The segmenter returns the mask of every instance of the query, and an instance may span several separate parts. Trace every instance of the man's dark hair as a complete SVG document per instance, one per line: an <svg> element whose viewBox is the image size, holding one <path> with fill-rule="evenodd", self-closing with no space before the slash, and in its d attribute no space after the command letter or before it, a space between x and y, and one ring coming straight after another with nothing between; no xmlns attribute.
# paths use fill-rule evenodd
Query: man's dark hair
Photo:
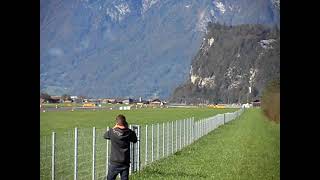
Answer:
<svg viewBox="0 0 320 180"><path fill-rule="evenodd" d="M121 114L119 114L116 118L117 124L124 126L127 126L127 124L125 116Z"/></svg>

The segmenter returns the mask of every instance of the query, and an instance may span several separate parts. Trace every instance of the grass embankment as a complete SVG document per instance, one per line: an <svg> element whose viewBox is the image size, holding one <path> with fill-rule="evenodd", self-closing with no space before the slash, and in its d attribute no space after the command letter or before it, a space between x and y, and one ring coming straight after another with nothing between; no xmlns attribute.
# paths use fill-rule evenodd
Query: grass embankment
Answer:
<svg viewBox="0 0 320 180"><path fill-rule="evenodd" d="M265 114L269 119L274 121L276 122L280 122L280 78L273 80L268 83L263 92L262 97L261 108Z"/></svg>
<svg viewBox="0 0 320 180"><path fill-rule="evenodd" d="M239 119L231 122L219 128L198 140L198 141L172 156L154 163L139 173L132 176L131 179L219 179L226 179L261 180L280 179L280 125L267 120L260 109L249 109Z"/></svg>

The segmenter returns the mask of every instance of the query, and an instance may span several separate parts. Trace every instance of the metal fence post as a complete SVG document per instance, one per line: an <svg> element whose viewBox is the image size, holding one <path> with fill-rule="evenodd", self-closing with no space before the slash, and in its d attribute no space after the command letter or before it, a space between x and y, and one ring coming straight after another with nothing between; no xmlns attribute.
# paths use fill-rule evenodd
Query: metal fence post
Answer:
<svg viewBox="0 0 320 180"><path fill-rule="evenodd" d="M202 135L203 137L205 133L204 130L204 118L202 121Z"/></svg>
<svg viewBox="0 0 320 180"><path fill-rule="evenodd" d="M203 123L204 131L204 135L206 135L206 120L205 118Z"/></svg>
<svg viewBox="0 0 320 180"><path fill-rule="evenodd" d="M95 180L95 149L96 135L96 131L95 127L93 127L92 138L93 138L92 141L92 180Z"/></svg>
<svg viewBox="0 0 320 180"><path fill-rule="evenodd" d="M210 122L211 122L209 118L207 120L207 133L211 132L210 131Z"/></svg>
<svg viewBox="0 0 320 180"><path fill-rule="evenodd" d="M200 137L204 136L203 135L203 119L201 119L200 124Z"/></svg>
<svg viewBox="0 0 320 180"><path fill-rule="evenodd" d="M178 121L175 121L175 125L176 135L176 139L175 137L176 141L175 140L176 144L175 143L176 147L176 151L178 151L178 138L177 133L178 133L177 129Z"/></svg>
<svg viewBox="0 0 320 180"><path fill-rule="evenodd" d="M189 117L186 122L186 131L187 129L186 134L186 145L190 144L189 143Z"/></svg>
<svg viewBox="0 0 320 180"><path fill-rule="evenodd" d="M208 134L207 133L207 119L204 119L203 123L204 135Z"/></svg>
<svg viewBox="0 0 320 180"><path fill-rule="evenodd" d="M190 126L191 128L191 120L189 117L188 122L188 144L190 144L191 137L191 133L190 128L191 130Z"/></svg>
<svg viewBox="0 0 320 180"><path fill-rule="evenodd" d="M55 132L52 132L52 151L51 166L52 164L51 169L51 179L54 180L55 178Z"/></svg>
<svg viewBox="0 0 320 180"><path fill-rule="evenodd" d="M173 151L174 147L174 122L173 121L171 122L172 126L171 125L172 130L171 133L172 131L171 135L172 133L171 139L172 143L171 141L171 152L173 155L174 149Z"/></svg>
<svg viewBox="0 0 320 180"><path fill-rule="evenodd" d="M183 123L183 136L184 134L183 143L183 147L185 147L185 143L186 137L185 138L186 133L185 132L186 128L185 124L186 126L185 120L184 118Z"/></svg>
<svg viewBox="0 0 320 180"><path fill-rule="evenodd" d="M188 117L186 124L187 131L186 136L186 143L187 141L186 145L189 145L189 119Z"/></svg>
<svg viewBox="0 0 320 180"><path fill-rule="evenodd" d="M198 140L201 136L201 121L203 120L199 120L198 123Z"/></svg>
<svg viewBox="0 0 320 180"><path fill-rule="evenodd" d="M197 122L198 121L194 122L194 140L197 140L198 133L197 130Z"/></svg>
<svg viewBox="0 0 320 180"><path fill-rule="evenodd" d="M160 131L159 124L158 122L157 127L157 160L159 160L159 155L160 147L160 143L159 140L160 142L160 138L159 135L160 137L159 129Z"/></svg>
<svg viewBox="0 0 320 180"><path fill-rule="evenodd" d="M195 125L194 116L192 119L192 131L193 143L195 140Z"/></svg>
<svg viewBox="0 0 320 180"><path fill-rule="evenodd" d="M207 133L207 119L204 119L203 124L204 131L204 135L208 134Z"/></svg>
<svg viewBox="0 0 320 180"><path fill-rule="evenodd" d="M130 141L130 153L129 151L130 155L130 164L129 171L129 175L131 175L133 166L135 165L133 163L132 165L133 159L134 154L133 156L134 153L132 153L133 147L132 148L132 144ZM129 125L129 129L132 129L132 127L133 126Z"/></svg>
<svg viewBox="0 0 320 180"><path fill-rule="evenodd" d="M196 123L193 119L193 141L197 140L196 139Z"/></svg>
<svg viewBox="0 0 320 180"><path fill-rule="evenodd" d="M167 124L167 149L166 154L168 157L169 153L169 139L170 141L169 137L170 139L169 135L170 136L169 132L170 134L169 127L169 121Z"/></svg>
<svg viewBox="0 0 320 180"><path fill-rule="evenodd" d="M199 139L201 136L201 132L202 134L201 129L201 125L202 119L198 122L199 124L199 128L198 126L199 130Z"/></svg>
<svg viewBox="0 0 320 180"><path fill-rule="evenodd" d="M207 119L204 119L203 126L204 124L204 135L208 134L207 133Z"/></svg>
<svg viewBox="0 0 320 180"><path fill-rule="evenodd" d="M179 149L180 150L182 146L182 120L180 120L179 123L179 131L180 131L179 135L180 141L179 146L180 144Z"/></svg>
<svg viewBox="0 0 320 180"><path fill-rule="evenodd" d="M201 126L202 118L198 123L199 135L199 139L201 136L201 132L202 134L201 130Z"/></svg>
<svg viewBox="0 0 320 180"><path fill-rule="evenodd" d="M191 117L189 120L189 144L191 144L192 137L191 134L192 133L191 129L192 131L191 126Z"/></svg>
<svg viewBox="0 0 320 180"><path fill-rule="evenodd" d="M154 149L154 127L152 123L151 136L151 162L153 162L154 155L154 151L153 153Z"/></svg>
<svg viewBox="0 0 320 180"><path fill-rule="evenodd" d="M204 118L202 123L203 131L203 137L205 134L205 120Z"/></svg>
<svg viewBox="0 0 320 180"><path fill-rule="evenodd" d="M194 124L195 126L194 121L194 117L192 117L192 142L194 142L195 138L194 136L195 134Z"/></svg>
<svg viewBox="0 0 320 180"><path fill-rule="evenodd" d="M191 118L189 118L188 123L188 144L191 144Z"/></svg>
<svg viewBox="0 0 320 180"><path fill-rule="evenodd" d="M197 123L197 139L199 139L200 135L200 121L202 120L198 120Z"/></svg>
<svg viewBox="0 0 320 180"><path fill-rule="evenodd" d="M206 132L206 128L205 123L206 125L206 119L204 119L203 122L203 136L205 136Z"/></svg>
<svg viewBox="0 0 320 180"><path fill-rule="evenodd" d="M194 118L192 116L192 128L191 126L192 130L191 128L192 133L191 131L192 137L192 144L194 141Z"/></svg>
<svg viewBox="0 0 320 180"><path fill-rule="evenodd" d="M137 136L137 141L138 139L137 146L138 151L137 156L137 169L139 172L140 168L140 163L141 165L140 160L140 141L141 143L140 138L140 126L136 126L138 127Z"/></svg>
<svg viewBox="0 0 320 180"><path fill-rule="evenodd" d="M74 133L75 137L74 142L74 180L77 180L77 158L78 142L78 130L76 127Z"/></svg>
<svg viewBox="0 0 320 180"><path fill-rule="evenodd" d="M109 140L107 140L106 143L106 169L105 167L106 171L105 175L107 178L108 171L108 167L109 155L108 151L109 153L109 145L108 147L109 143ZM107 127L107 131L109 131L109 127Z"/></svg>
<svg viewBox="0 0 320 180"><path fill-rule="evenodd" d="M146 138L145 142L146 140L145 145L145 165L147 165L148 157L148 125L146 125Z"/></svg>
<svg viewBox="0 0 320 180"><path fill-rule="evenodd" d="M201 123L201 138L204 134L204 129L203 126L204 128L203 124L204 120L202 118Z"/></svg>
<svg viewBox="0 0 320 180"><path fill-rule="evenodd" d="M197 123L198 129L198 140L201 136L201 121L200 119Z"/></svg>
<svg viewBox="0 0 320 180"><path fill-rule="evenodd" d="M195 122L194 123L195 136L195 140L197 140L198 133L197 126L198 128L197 124L199 123Z"/></svg>
<svg viewBox="0 0 320 180"><path fill-rule="evenodd" d="M163 123L162 126L162 148L163 150L162 157L164 157L165 151L165 133L164 126L165 128L165 123Z"/></svg>
<svg viewBox="0 0 320 180"><path fill-rule="evenodd" d="M185 122L185 138L184 147L187 146L188 142L188 119L186 119Z"/></svg>
<svg viewBox="0 0 320 180"><path fill-rule="evenodd" d="M199 124L200 120L198 120L197 123L197 139L199 139L200 133Z"/></svg>
<svg viewBox="0 0 320 180"><path fill-rule="evenodd" d="M205 125L206 135L209 131L209 119L206 119L205 121Z"/></svg>
<svg viewBox="0 0 320 180"><path fill-rule="evenodd" d="M206 135L206 119L204 119L203 124L204 131L204 135Z"/></svg>
<svg viewBox="0 0 320 180"><path fill-rule="evenodd" d="M193 141L193 118L191 118L190 121L190 142L192 145Z"/></svg>
<svg viewBox="0 0 320 180"><path fill-rule="evenodd" d="M189 120L189 139L188 137L189 141L189 144L191 144L192 137L191 134L192 130L191 132L191 117Z"/></svg>
<svg viewBox="0 0 320 180"><path fill-rule="evenodd" d="M185 143L187 147L189 140L189 126L188 128L189 124L189 118L187 118L186 121L186 143Z"/></svg>
<svg viewBox="0 0 320 180"><path fill-rule="evenodd" d="M208 129L209 131L208 127L209 129L208 122L209 124L209 119L206 119L205 122L205 127L206 133L204 134L208 134Z"/></svg>

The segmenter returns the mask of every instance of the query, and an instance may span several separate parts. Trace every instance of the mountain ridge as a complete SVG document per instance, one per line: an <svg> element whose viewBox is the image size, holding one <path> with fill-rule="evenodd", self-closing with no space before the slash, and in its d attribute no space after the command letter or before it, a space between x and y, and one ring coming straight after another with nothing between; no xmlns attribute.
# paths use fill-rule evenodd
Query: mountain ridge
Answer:
<svg viewBox="0 0 320 180"><path fill-rule="evenodd" d="M149 97L156 94L163 98L169 97L173 89L183 82L187 78L190 61L195 56L208 22L224 22L228 24L255 23L278 24L277 15L267 10L261 15L266 17L261 20L255 19L255 13L248 9L248 15L243 11L238 12L228 9L228 4L245 9L249 1L242 0L238 1L229 0L225 1L218 1L160 0L156 1L148 0L121 0L117 1L113 0L103 1L99 0L83 1L62 1L40 0L40 90L53 94L79 94L97 97L114 97L118 96ZM255 6L259 9L273 9L272 1L264 0L249 7ZM214 2L220 2L218 6L225 3L226 9L224 13L220 13ZM245 18L233 19L235 15ZM211 11L217 12L213 17ZM252 14L251 19L246 17Z"/></svg>

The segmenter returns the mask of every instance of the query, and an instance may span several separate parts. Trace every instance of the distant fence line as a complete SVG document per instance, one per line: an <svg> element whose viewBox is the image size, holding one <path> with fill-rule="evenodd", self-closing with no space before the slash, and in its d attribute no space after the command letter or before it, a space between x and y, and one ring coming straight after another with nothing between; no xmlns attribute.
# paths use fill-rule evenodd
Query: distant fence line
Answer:
<svg viewBox="0 0 320 180"><path fill-rule="evenodd" d="M91 180L105 179L108 171L108 162L110 158L110 152L111 148L110 141L102 138L107 129L98 129L94 127L91 129L80 129L76 128L73 130L58 134L53 131L51 136L44 136L40 138L40 179L75 179L93 179ZM233 120L240 116L244 109L241 109L232 113L219 114L212 117L202 119L195 121L193 117L181 120L142 126L136 125L131 125L130 128L136 132L138 137L138 143L131 143L131 164L130 173L140 170L155 161L169 156L187 146L220 126Z"/></svg>
<svg viewBox="0 0 320 180"><path fill-rule="evenodd" d="M171 104L167 104L163 106L157 106L137 105L125 105L125 104L122 106L114 106L106 107L100 106L102 107L97 106L93 107L85 107L77 106L71 107L73 106L54 107L46 107L44 106L40 107L40 111L42 112L53 111L74 111L91 110L95 111L108 110L131 110L145 108L191 108L208 107L208 105L200 105L202 106L196 105L187 105ZM223 108L227 108L225 109L232 108L241 108L242 106L243 105L231 104L225 104Z"/></svg>

